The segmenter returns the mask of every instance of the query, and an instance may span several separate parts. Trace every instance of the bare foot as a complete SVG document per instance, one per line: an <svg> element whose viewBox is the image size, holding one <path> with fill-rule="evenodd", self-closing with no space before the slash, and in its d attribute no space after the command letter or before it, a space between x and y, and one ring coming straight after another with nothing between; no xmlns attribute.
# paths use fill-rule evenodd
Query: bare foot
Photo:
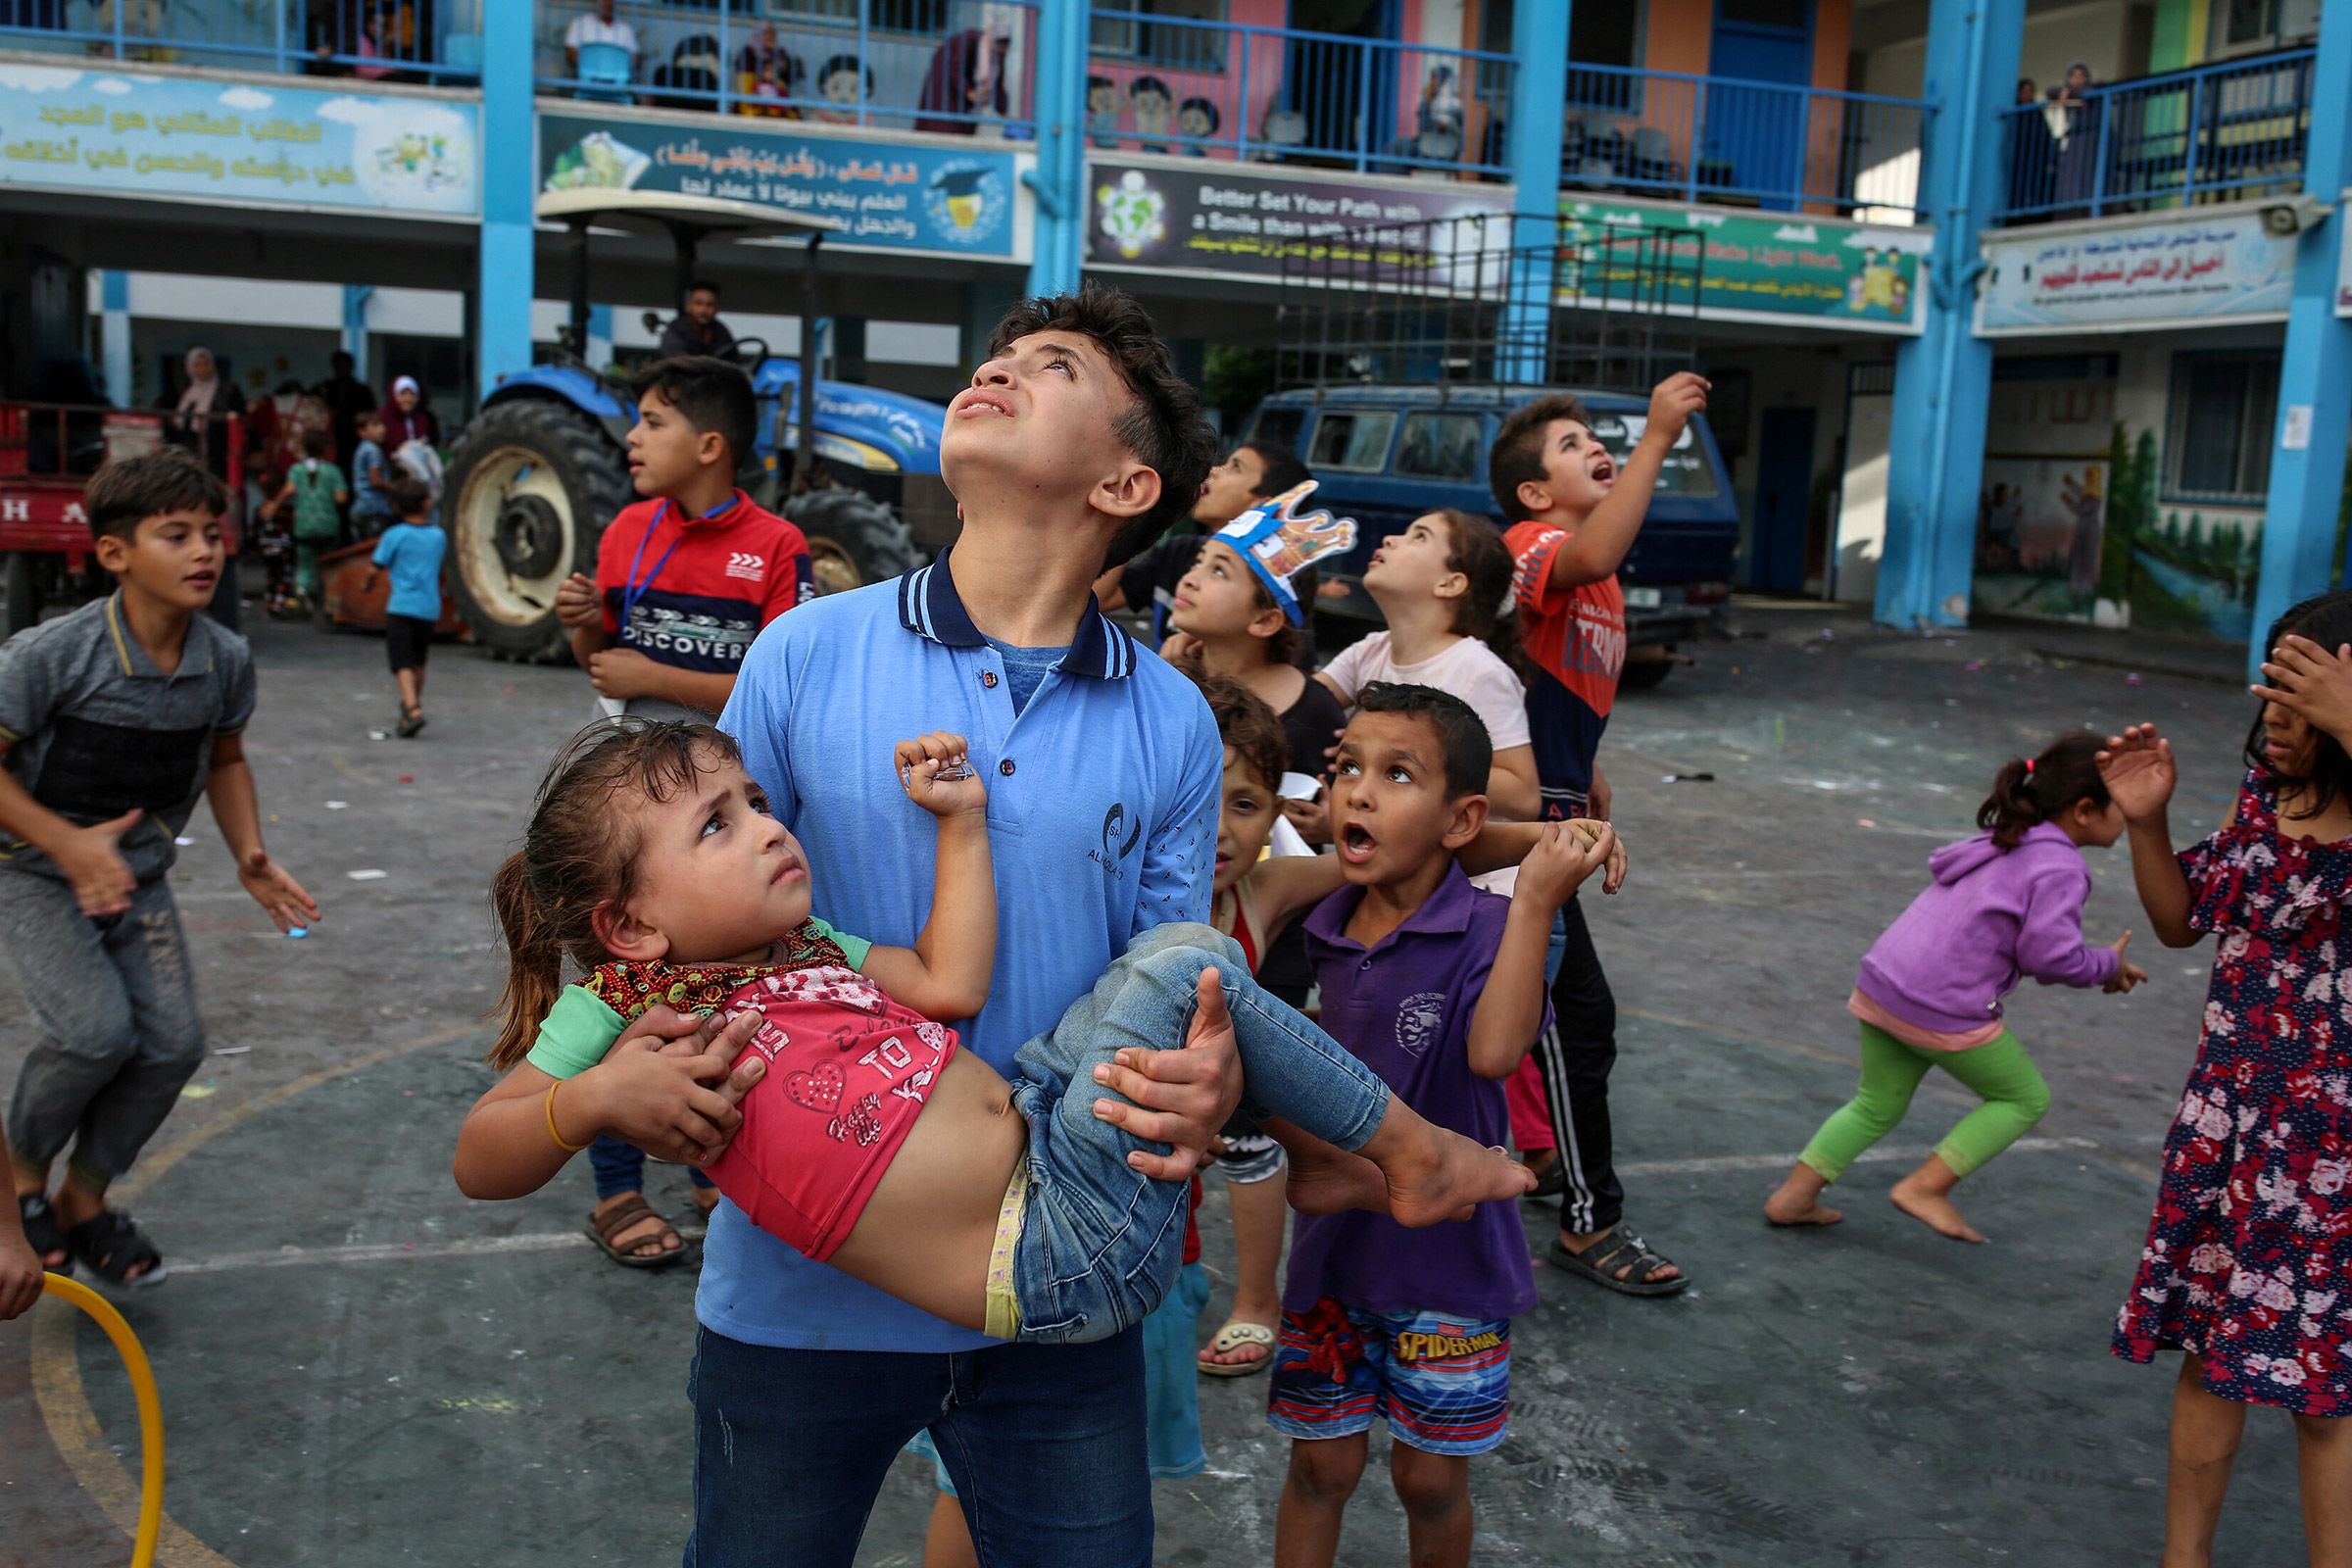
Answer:
<svg viewBox="0 0 2352 1568"><path fill-rule="evenodd" d="M1946 1196L1929 1189L1914 1176L1897 1183L1890 1191L1890 1200L1897 1208L1948 1238L1973 1244L1983 1244L1986 1239L1967 1223Z"/></svg>
<svg viewBox="0 0 2352 1568"><path fill-rule="evenodd" d="M1764 1207L1765 1216L1771 1224L1778 1226L1825 1226L1841 1222L1842 1212L1825 1206L1813 1199L1793 1200L1784 1191L1777 1192Z"/></svg>
<svg viewBox="0 0 2352 1568"><path fill-rule="evenodd" d="M1387 1191L1386 1210L1400 1224L1414 1229L1451 1220L1466 1220L1477 1202L1516 1200L1532 1190L1536 1178L1526 1165L1503 1151L1484 1146L1449 1130L1423 1122L1402 1149L1384 1152L1383 1172Z"/></svg>
<svg viewBox="0 0 2352 1568"><path fill-rule="evenodd" d="M1386 1213L1389 1206L1389 1189L1378 1166L1359 1154L1342 1152L1328 1144L1301 1144L1285 1147L1289 1156L1286 1199L1292 1208L1302 1213L1335 1213L1360 1209Z"/></svg>

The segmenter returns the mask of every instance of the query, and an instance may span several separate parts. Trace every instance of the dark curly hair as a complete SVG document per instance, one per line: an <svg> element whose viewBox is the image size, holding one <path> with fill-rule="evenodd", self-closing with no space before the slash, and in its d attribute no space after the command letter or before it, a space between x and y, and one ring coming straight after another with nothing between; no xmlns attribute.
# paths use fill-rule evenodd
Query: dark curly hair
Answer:
<svg viewBox="0 0 2352 1568"><path fill-rule="evenodd" d="M2308 774L2279 770L2267 754L2266 704L2259 706L2245 741L2244 760L2249 768L2266 775L2282 798L2293 797L2302 815L2311 816L2328 811L2339 797L2352 797L2352 758L2331 734L2313 726L2314 751ZM2266 658L2289 635L2300 635L2329 653L2352 642L2352 592L2338 590L2311 597L2289 608L2275 621L2263 646Z"/></svg>

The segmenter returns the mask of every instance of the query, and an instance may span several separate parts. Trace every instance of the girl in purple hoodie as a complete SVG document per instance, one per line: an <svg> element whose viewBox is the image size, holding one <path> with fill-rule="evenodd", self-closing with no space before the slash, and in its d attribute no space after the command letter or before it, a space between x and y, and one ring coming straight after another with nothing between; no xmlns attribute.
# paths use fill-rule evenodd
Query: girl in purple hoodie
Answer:
<svg viewBox="0 0 2352 1568"><path fill-rule="evenodd" d="M1879 939L1864 959L1847 1009L1860 1021L1861 1072L1857 1095L1823 1123L1764 1210L1775 1225L1828 1225L1843 1216L1818 1201L1823 1189L1899 1122L1927 1070L1939 1065L1984 1100L1890 1195L1895 1206L1951 1239L1983 1243L1949 1200L1950 1189L2025 1134L2048 1108L2048 1088L2003 1018L2002 999L2029 975L2040 982L2126 992L2146 976L2124 958L2130 932L2106 949L2084 942L2081 916L2092 880L2080 850L2117 843L2126 825L2099 772L2097 738L2082 733L2062 739L2033 760L2013 760L2002 768L1976 818L1983 832L1937 851L1930 859L1935 881Z"/></svg>

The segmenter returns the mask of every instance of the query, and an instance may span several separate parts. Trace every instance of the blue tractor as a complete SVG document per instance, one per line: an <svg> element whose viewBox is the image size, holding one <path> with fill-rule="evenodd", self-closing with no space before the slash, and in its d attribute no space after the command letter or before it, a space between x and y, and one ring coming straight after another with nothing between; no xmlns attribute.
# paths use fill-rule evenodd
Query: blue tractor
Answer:
<svg viewBox="0 0 2352 1568"><path fill-rule="evenodd" d="M817 250L834 220L800 217L738 201L606 189L555 191L540 198L538 216L568 227L571 251L570 322L552 361L502 380L454 443L441 507L451 541L450 591L478 642L499 659L557 662L568 659L568 643L554 614L555 589L574 570L594 575L601 530L636 497L627 470L624 442L637 415L628 391L584 359L589 307L587 258L590 228L653 233L672 241L681 299L704 238L797 241L805 270L804 323L816 319ZM954 537L956 512L938 472L944 406L890 392L806 376L807 351L813 334L804 329L802 360L771 357L761 339L739 339L732 353L751 374L760 410L760 436L738 480L760 504L790 518L809 540L817 592L834 592L899 575Z"/></svg>

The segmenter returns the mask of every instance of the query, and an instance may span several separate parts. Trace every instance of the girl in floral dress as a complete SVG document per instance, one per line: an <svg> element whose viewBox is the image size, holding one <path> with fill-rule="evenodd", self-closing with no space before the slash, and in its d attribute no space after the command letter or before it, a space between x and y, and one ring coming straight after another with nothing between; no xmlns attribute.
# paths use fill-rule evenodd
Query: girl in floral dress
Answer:
<svg viewBox="0 0 2352 1568"><path fill-rule="evenodd" d="M2137 1276L2118 1318L2113 1353L2142 1363L2164 1348L2186 1352L2173 1401L2165 1568L2207 1565L2247 1404L2284 1408L2296 1421L2307 1544L2314 1568L2352 1565L2352 989L2342 980L2352 870L2352 594L2334 593L2295 606L2272 630L2261 712L2247 740L2248 772L2229 819L2210 837L2175 858L2165 811L2177 778L2169 743L2147 724L2110 740L2100 764L2129 824L2135 879L2153 928L2168 947L2190 947L2207 930L2221 933L2198 1055L2164 1152L2161 1189Z"/></svg>

